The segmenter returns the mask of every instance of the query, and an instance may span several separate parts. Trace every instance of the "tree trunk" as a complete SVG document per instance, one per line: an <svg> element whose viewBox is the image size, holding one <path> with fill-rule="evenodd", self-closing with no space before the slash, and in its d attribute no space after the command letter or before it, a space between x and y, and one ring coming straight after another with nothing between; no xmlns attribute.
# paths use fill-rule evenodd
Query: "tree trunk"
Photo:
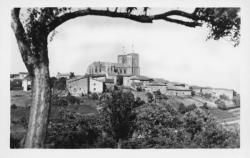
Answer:
<svg viewBox="0 0 250 158"><path fill-rule="evenodd" d="M32 105L30 111L28 130L26 137L25 144L25 148L43 148L44 142L46 135L46 131L47 127L48 117L50 106L50 102L51 92L49 84L49 68L48 64L43 63L36 66L35 65L34 71L34 75L32 83Z"/></svg>

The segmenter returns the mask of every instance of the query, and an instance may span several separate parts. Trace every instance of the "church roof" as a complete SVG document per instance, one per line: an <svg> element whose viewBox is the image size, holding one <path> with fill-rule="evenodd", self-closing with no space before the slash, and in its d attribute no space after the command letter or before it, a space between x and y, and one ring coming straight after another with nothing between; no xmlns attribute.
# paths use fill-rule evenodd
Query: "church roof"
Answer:
<svg viewBox="0 0 250 158"><path fill-rule="evenodd" d="M100 66L100 65L107 66L123 67L130 67L128 65L120 63L104 62L98 61L93 62L91 65Z"/></svg>

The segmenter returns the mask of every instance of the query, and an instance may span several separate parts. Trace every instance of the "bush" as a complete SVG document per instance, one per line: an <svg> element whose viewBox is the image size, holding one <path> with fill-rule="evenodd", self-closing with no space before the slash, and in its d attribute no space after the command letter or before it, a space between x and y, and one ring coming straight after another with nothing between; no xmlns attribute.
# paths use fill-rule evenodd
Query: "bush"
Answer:
<svg viewBox="0 0 250 158"><path fill-rule="evenodd" d="M218 98L215 102L215 104L217 104L218 109L224 110L228 110L227 109L225 102L219 99Z"/></svg>
<svg viewBox="0 0 250 158"><path fill-rule="evenodd" d="M154 101L154 98L152 93L148 92L147 91L146 95L148 99L148 102L151 103Z"/></svg>
<svg viewBox="0 0 250 158"><path fill-rule="evenodd" d="M180 103L178 109L178 110L181 114L185 114L187 110L185 105L182 103Z"/></svg>
<svg viewBox="0 0 250 158"><path fill-rule="evenodd" d="M192 105L188 105L187 108L186 106L187 112L189 111L192 111L196 109L197 108L195 104L190 104Z"/></svg>
<svg viewBox="0 0 250 158"><path fill-rule="evenodd" d="M233 101L233 102L236 107L240 107L240 98L238 97L234 97L232 101Z"/></svg>
<svg viewBox="0 0 250 158"><path fill-rule="evenodd" d="M72 104L80 104L80 99L78 99L78 98L74 96L68 95L66 98L69 103Z"/></svg>
<svg viewBox="0 0 250 158"><path fill-rule="evenodd" d="M168 99L168 96L164 94L160 95L162 96L162 99Z"/></svg>
<svg viewBox="0 0 250 158"><path fill-rule="evenodd" d="M207 99L210 99L212 96L212 94L210 93L205 93L201 95Z"/></svg>
<svg viewBox="0 0 250 158"><path fill-rule="evenodd" d="M99 127L100 126L99 122L99 117L95 115L89 115L89 116L78 114L79 113L69 111L65 109L61 109L58 116L54 121L49 123L48 128L48 133L46 139L46 144L51 148L94 148L96 147L96 143L101 136L101 131Z"/></svg>
<svg viewBox="0 0 250 158"><path fill-rule="evenodd" d="M94 92L94 93L91 94L91 99L96 100L100 99L99 98L98 94Z"/></svg>
<svg viewBox="0 0 250 158"><path fill-rule="evenodd" d="M192 90L191 92L191 96L194 96L195 95L195 91Z"/></svg>
<svg viewBox="0 0 250 158"><path fill-rule="evenodd" d="M51 100L51 104L55 106L64 107L68 106L68 102L66 98L60 97L57 95L53 95Z"/></svg>
<svg viewBox="0 0 250 158"><path fill-rule="evenodd" d="M229 100L228 96L224 94L223 94L219 96L220 99L225 100Z"/></svg>
<svg viewBox="0 0 250 158"><path fill-rule="evenodd" d="M15 79L12 81L10 81L10 90L22 90L23 89L22 84L22 80L20 79Z"/></svg>
<svg viewBox="0 0 250 158"><path fill-rule="evenodd" d="M209 107L207 103L208 102L205 102L202 107L205 109L209 109Z"/></svg>
<svg viewBox="0 0 250 158"><path fill-rule="evenodd" d="M16 104L12 104L11 107L11 109L17 109L17 108Z"/></svg>
<svg viewBox="0 0 250 158"><path fill-rule="evenodd" d="M140 97L136 97L135 101L136 105L140 106L146 103L144 102L146 101L141 100L141 98Z"/></svg>
<svg viewBox="0 0 250 158"><path fill-rule="evenodd" d="M20 143L20 139L17 138L12 135L10 137L10 147L11 149L16 148L21 148Z"/></svg>

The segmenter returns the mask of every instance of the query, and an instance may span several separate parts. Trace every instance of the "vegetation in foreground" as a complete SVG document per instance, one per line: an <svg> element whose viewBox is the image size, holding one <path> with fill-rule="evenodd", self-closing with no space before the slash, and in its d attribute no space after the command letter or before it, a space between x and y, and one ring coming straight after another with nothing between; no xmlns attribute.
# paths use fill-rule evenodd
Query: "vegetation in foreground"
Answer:
<svg viewBox="0 0 250 158"><path fill-rule="evenodd" d="M72 97L64 97L61 102L59 98L53 102L46 141L46 148L238 148L240 144L239 130L228 130L221 125L203 108L197 108L194 104L187 107L180 105L177 109L168 104L161 103L146 103L138 98L134 98L133 94L128 91L117 90L110 93L106 93L99 97L99 110L97 115L94 111L89 114L83 114L79 109L78 102L82 103L85 101ZM13 120L12 118L12 123L18 124L22 124L24 128L22 136L11 133L11 148L21 148L23 136L27 128L28 112L29 108L22 108L25 112L20 112L19 107L13 107L12 113L19 111L19 119ZM26 119L22 119L24 115Z"/></svg>

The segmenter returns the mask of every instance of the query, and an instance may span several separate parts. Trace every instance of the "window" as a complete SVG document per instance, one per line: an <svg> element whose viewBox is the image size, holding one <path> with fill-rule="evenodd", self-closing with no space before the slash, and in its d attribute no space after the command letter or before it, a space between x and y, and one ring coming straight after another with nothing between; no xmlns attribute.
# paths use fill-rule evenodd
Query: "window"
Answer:
<svg viewBox="0 0 250 158"><path fill-rule="evenodd" d="M93 83L94 87L96 84L97 83Z"/></svg>

